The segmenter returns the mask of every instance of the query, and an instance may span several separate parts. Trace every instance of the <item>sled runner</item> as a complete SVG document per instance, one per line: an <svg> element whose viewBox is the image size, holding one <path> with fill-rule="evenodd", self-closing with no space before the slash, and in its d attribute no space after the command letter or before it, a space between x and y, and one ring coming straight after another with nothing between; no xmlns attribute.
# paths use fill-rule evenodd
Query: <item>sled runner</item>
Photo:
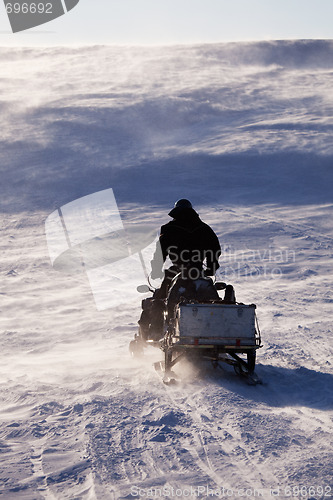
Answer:
<svg viewBox="0 0 333 500"><path fill-rule="evenodd" d="M255 373L256 350L261 347L261 338L254 304L247 305L236 302L232 286L218 282L214 284L211 278L199 278L195 280L184 279L180 276L176 276L170 290L166 300L150 298L142 300L143 311L139 323L139 331L135 338L130 344L130 350L133 356L142 353L145 346L152 345L161 349L164 353L164 362L156 363L155 368L161 372L165 383L172 383L176 377L172 370L179 360L185 357L193 358L199 357L210 360L215 368L222 362L232 365L237 374L246 377L249 384L258 384L260 380ZM224 300L219 297L218 290L226 289ZM149 291L149 287L138 287L138 291Z"/></svg>

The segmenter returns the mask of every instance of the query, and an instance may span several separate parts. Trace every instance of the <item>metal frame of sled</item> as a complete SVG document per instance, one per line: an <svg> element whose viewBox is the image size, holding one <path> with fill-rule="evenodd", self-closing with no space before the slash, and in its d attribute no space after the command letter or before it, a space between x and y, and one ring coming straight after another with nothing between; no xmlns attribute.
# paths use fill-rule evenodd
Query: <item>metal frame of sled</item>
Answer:
<svg viewBox="0 0 333 500"><path fill-rule="evenodd" d="M184 357L198 357L210 360L215 368L222 362L232 365L236 373L246 378L249 384L257 384L262 382L254 372L256 361L256 352L261 346L261 335L256 314L256 306L216 299L201 301L180 297L179 303L167 304L164 313L164 331L159 339L147 338L142 333L140 321L139 333L130 344L130 352L134 356L143 354L143 348L150 345L161 349L164 353L164 360L154 364L156 370L160 372L165 383L175 383L176 376L171 369ZM147 292L147 288L140 287L143 291ZM219 290L219 282L214 287ZM246 354L246 359L240 356ZM152 303L148 299L148 306Z"/></svg>
<svg viewBox="0 0 333 500"><path fill-rule="evenodd" d="M163 379L165 383L172 383L174 376L172 369L184 356L200 355L201 358L209 359L215 367L219 366L219 362L223 362L233 366L236 373L247 378L249 383L254 384L261 382L254 372L256 359L256 350L262 347L260 330L255 312L256 306L253 304L249 305L239 304L225 304L221 302L201 303L187 301L177 305L175 319L171 322L163 339L158 343L165 356L164 362L155 364L155 368L163 372ZM247 360L242 359L238 354L247 354Z"/></svg>

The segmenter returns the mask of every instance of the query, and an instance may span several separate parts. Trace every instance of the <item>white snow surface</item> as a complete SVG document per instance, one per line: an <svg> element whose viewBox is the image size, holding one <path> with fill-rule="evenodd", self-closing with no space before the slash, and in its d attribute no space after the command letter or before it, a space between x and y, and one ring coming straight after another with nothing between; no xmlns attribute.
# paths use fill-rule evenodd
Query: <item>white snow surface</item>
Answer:
<svg viewBox="0 0 333 500"><path fill-rule="evenodd" d="M332 436L333 376L332 372L333 126L333 41L281 41L149 48L113 47L0 49L0 105L2 120L0 144L1 193L0 388L0 495L7 500L171 498L329 498L332 494ZM158 228L169 220L168 212L177 198L189 198L200 215L217 232L223 249L219 277L235 286L238 301L256 304L263 344L257 355L256 371L264 385L249 386L228 367L215 371L210 365L194 366L184 362L174 369L182 376L177 386L163 386L152 365L163 356L159 349L148 350L142 360L131 360L127 346L137 330L142 295L126 295L126 279L107 311L97 311L86 273L62 273L51 266L44 229L46 218L56 209L79 198L112 187L123 220L136 225L148 221Z"/></svg>

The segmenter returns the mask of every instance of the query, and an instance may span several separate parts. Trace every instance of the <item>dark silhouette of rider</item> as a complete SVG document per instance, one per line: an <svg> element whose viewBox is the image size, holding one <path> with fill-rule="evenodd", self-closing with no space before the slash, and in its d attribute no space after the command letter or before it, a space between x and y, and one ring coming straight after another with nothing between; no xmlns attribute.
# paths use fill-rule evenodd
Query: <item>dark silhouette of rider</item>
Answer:
<svg viewBox="0 0 333 500"><path fill-rule="evenodd" d="M151 262L152 270L151 275L152 279L164 278L161 287L155 290L153 297L143 302L143 310L139 322L141 335L143 339L159 340L163 336L164 320L164 313L167 312L168 321L174 317L175 308L180 292L185 296L189 291L189 296L193 298L193 291L199 298L202 278L206 278L209 285L208 276L214 276L219 266L218 262L221 252L219 241L214 231L202 221L189 200L181 199L176 202L174 207L168 214L173 220L161 227L160 235L154 256ZM204 286L201 292L203 300L221 300L214 286L208 287ZM225 285L225 295L223 302L227 304L234 304L236 300L232 285ZM173 265L163 273L162 268L168 256ZM197 289L194 282L200 278L201 284ZM176 275L177 279L170 290L172 280Z"/></svg>
<svg viewBox="0 0 333 500"><path fill-rule="evenodd" d="M175 203L174 207L168 214L173 220L162 226L160 231L160 235L155 254L151 262L152 270L151 275L152 279L164 278L160 289L156 293L155 298L166 298L171 282L174 276L181 273L184 278L196 279L203 276L214 276L219 266L218 260L221 253L221 249L219 241L215 233L212 228L202 221L189 200L185 199L180 199ZM162 268L168 256L173 265L163 273Z"/></svg>

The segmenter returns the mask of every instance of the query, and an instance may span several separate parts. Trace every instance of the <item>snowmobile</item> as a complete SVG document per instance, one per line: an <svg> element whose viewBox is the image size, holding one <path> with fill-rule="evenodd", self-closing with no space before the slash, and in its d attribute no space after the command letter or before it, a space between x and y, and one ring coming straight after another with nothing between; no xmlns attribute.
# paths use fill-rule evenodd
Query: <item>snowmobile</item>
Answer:
<svg viewBox="0 0 333 500"><path fill-rule="evenodd" d="M194 358L200 357L210 360L215 368L222 362L232 365L236 373L246 378L249 384L262 383L255 372L256 350L261 347L261 336L258 323L255 304L246 305L242 303L236 302L233 286L220 282L214 282L212 278L203 275L192 279L179 273L173 279L166 299L158 299L158 290L153 290L149 285L141 285L136 289L142 293L152 292L153 296L142 300L142 312L139 322L138 332L130 343L130 353L135 357L143 354L144 348L150 345L161 349L164 353L164 362L155 363L155 369L161 373L165 384L176 382L176 376L172 369L183 357ZM219 294L221 290L225 291L223 300Z"/></svg>

